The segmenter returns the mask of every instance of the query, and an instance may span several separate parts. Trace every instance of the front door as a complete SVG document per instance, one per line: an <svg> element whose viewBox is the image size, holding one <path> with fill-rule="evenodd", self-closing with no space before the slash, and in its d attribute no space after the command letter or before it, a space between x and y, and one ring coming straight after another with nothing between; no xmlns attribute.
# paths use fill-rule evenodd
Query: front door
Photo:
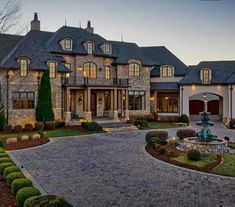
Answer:
<svg viewBox="0 0 235 207"><path fill-rule="evenodd" d="M91 93L91 108L92 116L96 116L97 114L97 105L96 94L95 93Z"/></svg>

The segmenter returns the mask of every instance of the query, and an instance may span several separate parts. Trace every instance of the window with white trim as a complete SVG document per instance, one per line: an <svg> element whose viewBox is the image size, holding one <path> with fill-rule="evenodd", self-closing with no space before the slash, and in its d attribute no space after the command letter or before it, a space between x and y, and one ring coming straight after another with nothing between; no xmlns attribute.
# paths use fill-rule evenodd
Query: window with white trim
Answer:
<svg viewBox="0 0 235 207"><path fill-rule="evenodd" d="M161 67L161 76L164 77L172 77L173 75L173 67L171 66L165 66Z"/></svg>
<svg viewBox="0 0 235 207"><path fill-rule="evenodd" d="M87 42L87 52L88 54L92 54L93 53L93 49L94 47L92 42Z"/></svg>
<svg viewBox="0 0 235 207"><path fill-rule="evenodd" d="M72 40L70 39L65 39L64 42L64 49L67 50L72 50Z"/></svg>
<svg viewBox="0 0 235 207"><path fill-rule="evenodd" d="M129 66L129 76L140 76L140 65L137 63L130 63Z"/></svg>
<svg viewBox="0 0 235 207"><path fill-rule="evenodd" d="M205 84L209 84L210 82L210 70L208 69L203 69L202 72L202 83Z"/></svg>
<svg viewBox="0 0 235 207"><path fill-rule="evenodd" d="M104 46L104 53L109 54L111 54L111 44L109 43L105 43Z"/></svg>
<svg viewBox="0 0 235 207"><path fill-rule="evenodd" d="M28 75L28 60L26 59L20 59L20 76L25 77Z"/></svg>
<svg viewBox="0 0 235 207"><path fill-rule="evenodd" d="M55 78L56 76L56 62L49 62L49 77L51 78Z"/></svg>

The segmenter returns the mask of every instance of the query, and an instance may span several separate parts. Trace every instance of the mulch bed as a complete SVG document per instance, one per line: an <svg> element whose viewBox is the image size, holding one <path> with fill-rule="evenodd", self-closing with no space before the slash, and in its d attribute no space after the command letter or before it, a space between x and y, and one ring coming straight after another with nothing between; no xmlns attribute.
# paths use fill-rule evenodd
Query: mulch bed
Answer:
<svg viewBox="0 0 235 207"><path fill-rule="evenodd" d="M222 157L221 155L217 155L216 160L214 162L207 165L203 167L199 167L183 163L178 162L178 161L170 159L173 158L168 154L161 154L151 147L147 145L145 148L148 153L154 157L158 159L166 162L171 164L186 168L203 172L209 172L214 168L219 165L222 161ZM173 149L170 150L175 150L178 155L183 153L176 149L171 148Z"/></svg>
<svg viewBox="0 0 235 207"><path fill-rule="evenodd" d="M8 151L12 150L16 150L21 149L28 148L41 145L45 144L49 142L49 139L45 138L40 138L42 139L32 140L27 140L23 141L18 139L17 143L11 144L6 144L5 142L4 146L4 150L8 150Z"/></svg>
<svg viewBox="0 0 235 207"><path fill-rule="evenodd" d="M7 184L4 178L3 179L3 175L0 175L0 207L18 207L17 203L16 205L16 200L14 196L11 192L11 190L9 186L7 186Z"/></svg>

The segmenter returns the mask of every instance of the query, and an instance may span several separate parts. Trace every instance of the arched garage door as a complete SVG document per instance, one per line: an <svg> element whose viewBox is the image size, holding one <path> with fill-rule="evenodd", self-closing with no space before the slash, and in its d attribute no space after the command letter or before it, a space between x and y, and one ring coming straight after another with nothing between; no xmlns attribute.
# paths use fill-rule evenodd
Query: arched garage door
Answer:
<svg viewBox="0 0 235 207"><path fill-rule="evenodd" d="M189 111L190 115L199 115L200 112L204 111L204 102L200 100L190 100L189 103Z"/></svg>
<svg viewBox="0 0 235 207"><path fill-rule="evenodd" d="M218 115L219 113L219 100L210 100L212 101L208 101L208 112L212 113L210 114L213 115Z"/></svg>

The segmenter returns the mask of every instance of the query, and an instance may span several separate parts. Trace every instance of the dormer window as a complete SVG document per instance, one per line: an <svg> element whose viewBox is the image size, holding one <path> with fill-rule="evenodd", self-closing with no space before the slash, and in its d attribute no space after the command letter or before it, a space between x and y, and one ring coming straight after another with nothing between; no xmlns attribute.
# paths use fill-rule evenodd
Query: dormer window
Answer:
<svg viewBox="0 0 235 207"><path fill-rule="evenodd" d="M129 76L140 76L140 65L137 63L130 63L129 66Z"/></svg>
<svg viewBox="0 0 235 207"><path fill-rule="evenodd" d="M201 72L201 79L203 84L209 84L211 79L211 70L209 69L202 69Z"/></svg>
<svg viewBox="0 0 235 207"><path fill-rule="evenodd" d="M56 62L52 61L50 62L49 63L49 77L51 78L55 78L56 76Z"/></svg>
<svg viewBox="0 0 235 207"><path fill-rule="evenodd" d="M164 77L172 77L173 75L173 67L171 66L165 66L161 67L161 76Z"/></svg>
<svg viewBox="0 0 235 207"><path fill-rule="evenodd" d="M25 77L28 75L28 69L29 61L26 59L20 59L20 63L19 61L20 67L20 76Z"/></svg>
<svg viewBox="0 0 235 207"><path fill-rule="evenodd" d="M87 42L87 52L88 54L92 54L93 53L93 49L94 47L92 42Z"/></svg>
<svg viewBox="0 0 235 207"><path fill-rule="evenodd" d="M113 53L112 52L111 49L112 51L111 46L111 44L109 43L105 43L104 46L104 53L109 54Z"/></svg>
<svg viewBox="0 0 235 207"><path fill-rule="evenodd" d="M70 39L65 39L64 42L64 49L67 50L72 50L72 40Z"/></svg>

